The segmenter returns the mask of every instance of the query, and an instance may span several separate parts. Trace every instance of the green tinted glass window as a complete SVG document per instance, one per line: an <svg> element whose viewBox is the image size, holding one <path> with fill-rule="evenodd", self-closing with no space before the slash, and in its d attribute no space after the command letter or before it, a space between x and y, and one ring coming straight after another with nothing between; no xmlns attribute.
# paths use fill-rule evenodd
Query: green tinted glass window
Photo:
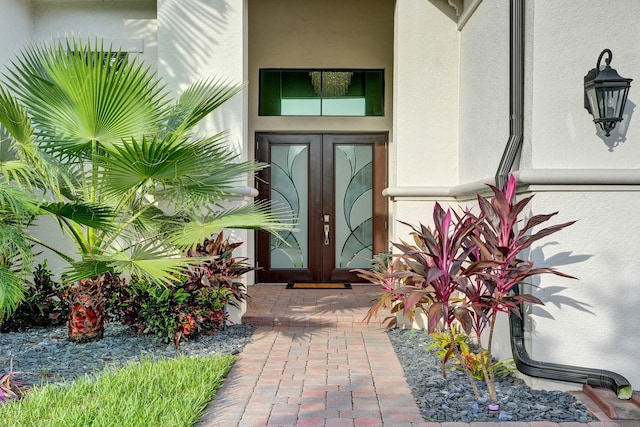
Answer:
<svg viewBox="0 0 640 427"><path fill-rule="evenodd" d="M260 71L260 97L259 114L265 116L384 116L384 70L298 70L264 69Z"/></svg>

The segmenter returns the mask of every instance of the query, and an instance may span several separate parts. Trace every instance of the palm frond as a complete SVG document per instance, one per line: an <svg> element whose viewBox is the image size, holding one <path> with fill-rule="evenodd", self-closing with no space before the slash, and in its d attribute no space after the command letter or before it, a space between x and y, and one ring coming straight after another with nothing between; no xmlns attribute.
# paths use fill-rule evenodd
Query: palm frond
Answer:
<svg viewBox="0 0 640 427"><path fill-rule="evenodd" d="M100 188L106 193L116 197L141 189L179 206L201 206L209 203L213 200L223 200L230 195L229 191L239 185L239 179L260 169L264 165L254 162L237 162L237 155L226 147L224 133L213 137L196 141L185 141L178 139L144 138L140 141L132 139L128 144L118 147L101 157Z"/></svg>
<svg viewBox="0 0 640 427"><path fill-rule="evenodd" d="M109 231L115 229L114 219L115 217L113 212L109 207L86 203L51 202L49 203L44 203L40 205L41 209L57 217L64 218L85 226L105 231Z"/></svg>
<svg viewBox="0 0 640 427"><path fill-rule="evenodd" d="M99 157L101 164L100 185L103 190L117 195L125 194L130 191L142 188L153 191L156 185L163 186L172 181L183 179L196 179L207 166L203 154L190 144L165 135L164 139L157 137L144 137L140 140L136 139L131 139L124 145L116 147L111 151Z"/></svg>
<svg viewBox="0 0 640 427"><path fill-rule="evenodd" d="M126 251L113 252L96 258L74 263L71 270L66 273L69 279L76 280L87 277L92 277L110 271L122 272L126 271L133 276L144 277L155 282L166 285L170 284L179 276L186 273L190 266L203 263L206 259L195 257L191 258L185 257L181 253L163 246L157 242L136 245Z"/></svg>
<svg viewBox="0 0 640 427"><path fill-rule="evenodd" d="M18 274L12 271L4 265L0 265L0 321L7 319L23 301L27 290L23 283L23 278Z"/></svg>
<svg viewBox="0 0 640 427"><path fill-rule="evenodd" d="M3 127L2 136L3 141L9 134L14 140L16 150L22 150L25 155L29 157L34 154L35 148L33 145L33 129L31 125L31 121L25 109L4 87L0 86L0 123Z"/></svg>
<svg viewBox="0 0 640 427"><path fill-rule="evenodd" d="M6 181L11 181L23 184L23 185L31 187L31 183L34 177L33 172L33 168L19 160L2 160L3 154L3 143L0 141L0 174L4 175Z"/></svg>
<svg viewBox="0 0 640 427"><path fill-rule="evenodd" d="M156 205L155 201L140 197L132 199L128 206L129 211L123 211L118 214L124 216L120 222L123 222L132 219L127 227L132 228L132 232L138 235L147 236L152 236L161 232L167 223L172 224L175 220L174 218L165 214L165 212Z"/></svg>
<svg viewBox="0 0 640 427"><path fill-rule="evenodd" d="M35 245L49 250L57 255L62 259L68 263L74 262L74 259L72 257L58 249L59 245L55 241L53 244L49 244L39 239L31 234L26 235L27 240Z"/></svg>
<svg viewBox="0 0 640 427"><path fill-rule="evenodd" d="M209 138L193 142L192 147L199 153L200 160L199 164L192 174L188 175L181 179L169 181L169 185L165 187L164 195L179 206L200 206L214 202L228 200L232 190L243 185L246 179L265 167L263 163L251 161L239 161L238 156L227 147L225 140L218 140Z"/></svg>
<svg viewBox="0 0 640 427"><path fill-rule="evenodd" d="M34 143L33 131L29 117L23 107L4 88L0 86L0 170L5 176L8 181L14 181L29 187L35 186L37 182L42 180L43 161Z"/></svg>
<svg viewBox="0 0 640 427"><path fill-rule="evenodd" d="M191 248L212 235L226 229L249 229L266 231L278 236L280 232L285 232L293 230L296 222L293 214L289 209L277 207L267 202L260 202L212 213L201 219L190 217L190 221L179 224L171 231L167 241L183 250Z"/></svg>
<svg viewBox="0 0 640 427"><path fill-rule="evenodd" d="M0 225L0 239L3 243L0 247L0 265L4 265L11 271L18 274L27 275L31 273L32 259L32 247L27 236L20 227L3 221Z"/></svg>
<svg viewBox="0 0 640 427"><path fill-rule="evenodd" d="M108 272L112 272L114 270L108 260L100 259L86 259L79 261L74 261L70 262L68 268L63 273L64 280L70 283L76 282L86 278L90 278L102 275Z"/></svg>
<svg viewBox="0 0 640 427"><path fill-rule="evenodd" d="M0 321L9 317L12 313L23 300L26 290L24 282L31 273L32 269L32 248L21 228L7 223L3 221L0 225L0 241L4 242L0 248Z"/></svg>
<svg viewBox="0 0 640 427"><path fill-rule="evenodd" d="M155 131L163 114L165 93L156 80L151 69L133 60L114 65L110 58L120 56L122 52L117 52L98 43L84 43L75 39L27 49L9 72L10 87L26 105L36 128L38 138L48 151L59 155L73 157L87 155L91 148L91 143L96 141L103 145L120 144L122 139Z"/></svg>
<svg viewBox="0 0 640 427"><path fill-rule="evenodd" d="M22 188L17 186L12 185L5 181L0 179L0 216L4 221L29 222L38 211L38 205L31 195Z"/></svg>
<svg viewBox="0 0 640 427"><path fill-rule="evenodd" d="M173 109L170 113L170 118L167 124L167 131L171 133L183 134L191 129L205 117L243 89L245 84L233 84L227 81L220 79L215 80L203 80L193 84L185 90L176 103Z"/></svg>

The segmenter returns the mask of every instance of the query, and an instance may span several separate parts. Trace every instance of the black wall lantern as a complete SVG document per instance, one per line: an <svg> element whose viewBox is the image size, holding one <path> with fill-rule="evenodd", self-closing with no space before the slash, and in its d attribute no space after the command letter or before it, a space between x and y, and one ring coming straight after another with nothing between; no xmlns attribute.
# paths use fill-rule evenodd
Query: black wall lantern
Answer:
<svg viewBox="0 0 640 427"><path fill-rule="evenodd" d="M608 137L618 122L623 121L622 114L623 114L629 90L632 79L623 78L616 71L609 66L612 59L612 52L608 49L604 49L598 57L596 68L590 70L584 78L584 87L585 93L584 106L594 117L594 122L598 124ZM606 65L601 71L600 69L601 60L606 53L609 56L605 59Z"/></svg>

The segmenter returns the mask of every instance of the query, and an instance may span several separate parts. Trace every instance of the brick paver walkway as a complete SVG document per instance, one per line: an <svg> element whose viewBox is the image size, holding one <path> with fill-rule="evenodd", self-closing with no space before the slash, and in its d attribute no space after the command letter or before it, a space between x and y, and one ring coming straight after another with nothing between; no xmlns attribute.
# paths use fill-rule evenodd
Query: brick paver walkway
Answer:
<svg viewBox="0 0 640 427"><path fill-rule="evenodd" d="M248 310L243 320L259 325L252 342L245 347L216 398L208 407L199 427L317 426L462 427L619 427L617 423L605 422L589 423L515 422L433 423L423 421L403 374L402 368L380 321L368 323L361 322L378 290L373 286L355 285L353 290L285 290L283 285L256 285L248 288L255 305Z"/></svg>

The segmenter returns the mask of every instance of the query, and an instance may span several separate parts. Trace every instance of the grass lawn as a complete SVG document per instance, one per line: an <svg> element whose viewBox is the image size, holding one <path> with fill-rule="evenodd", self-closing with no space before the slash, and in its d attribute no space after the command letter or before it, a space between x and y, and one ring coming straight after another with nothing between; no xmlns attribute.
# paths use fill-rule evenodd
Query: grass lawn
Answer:
<svg viewBox="0 0 640 427"><path fill-rule="evenodd" d="M48 385L36 387L27 393L23 399L5 404L0 410L0 424L9 426L84 427L107 427L120 426L143 427L183 427L195 425L200 418L204 409L221 386L227 373L235 361L235 357L230 355L202 357L182 357L175 359L144 360L117 370L108 370L95 377L86 376L68 385Z"/></svg>

